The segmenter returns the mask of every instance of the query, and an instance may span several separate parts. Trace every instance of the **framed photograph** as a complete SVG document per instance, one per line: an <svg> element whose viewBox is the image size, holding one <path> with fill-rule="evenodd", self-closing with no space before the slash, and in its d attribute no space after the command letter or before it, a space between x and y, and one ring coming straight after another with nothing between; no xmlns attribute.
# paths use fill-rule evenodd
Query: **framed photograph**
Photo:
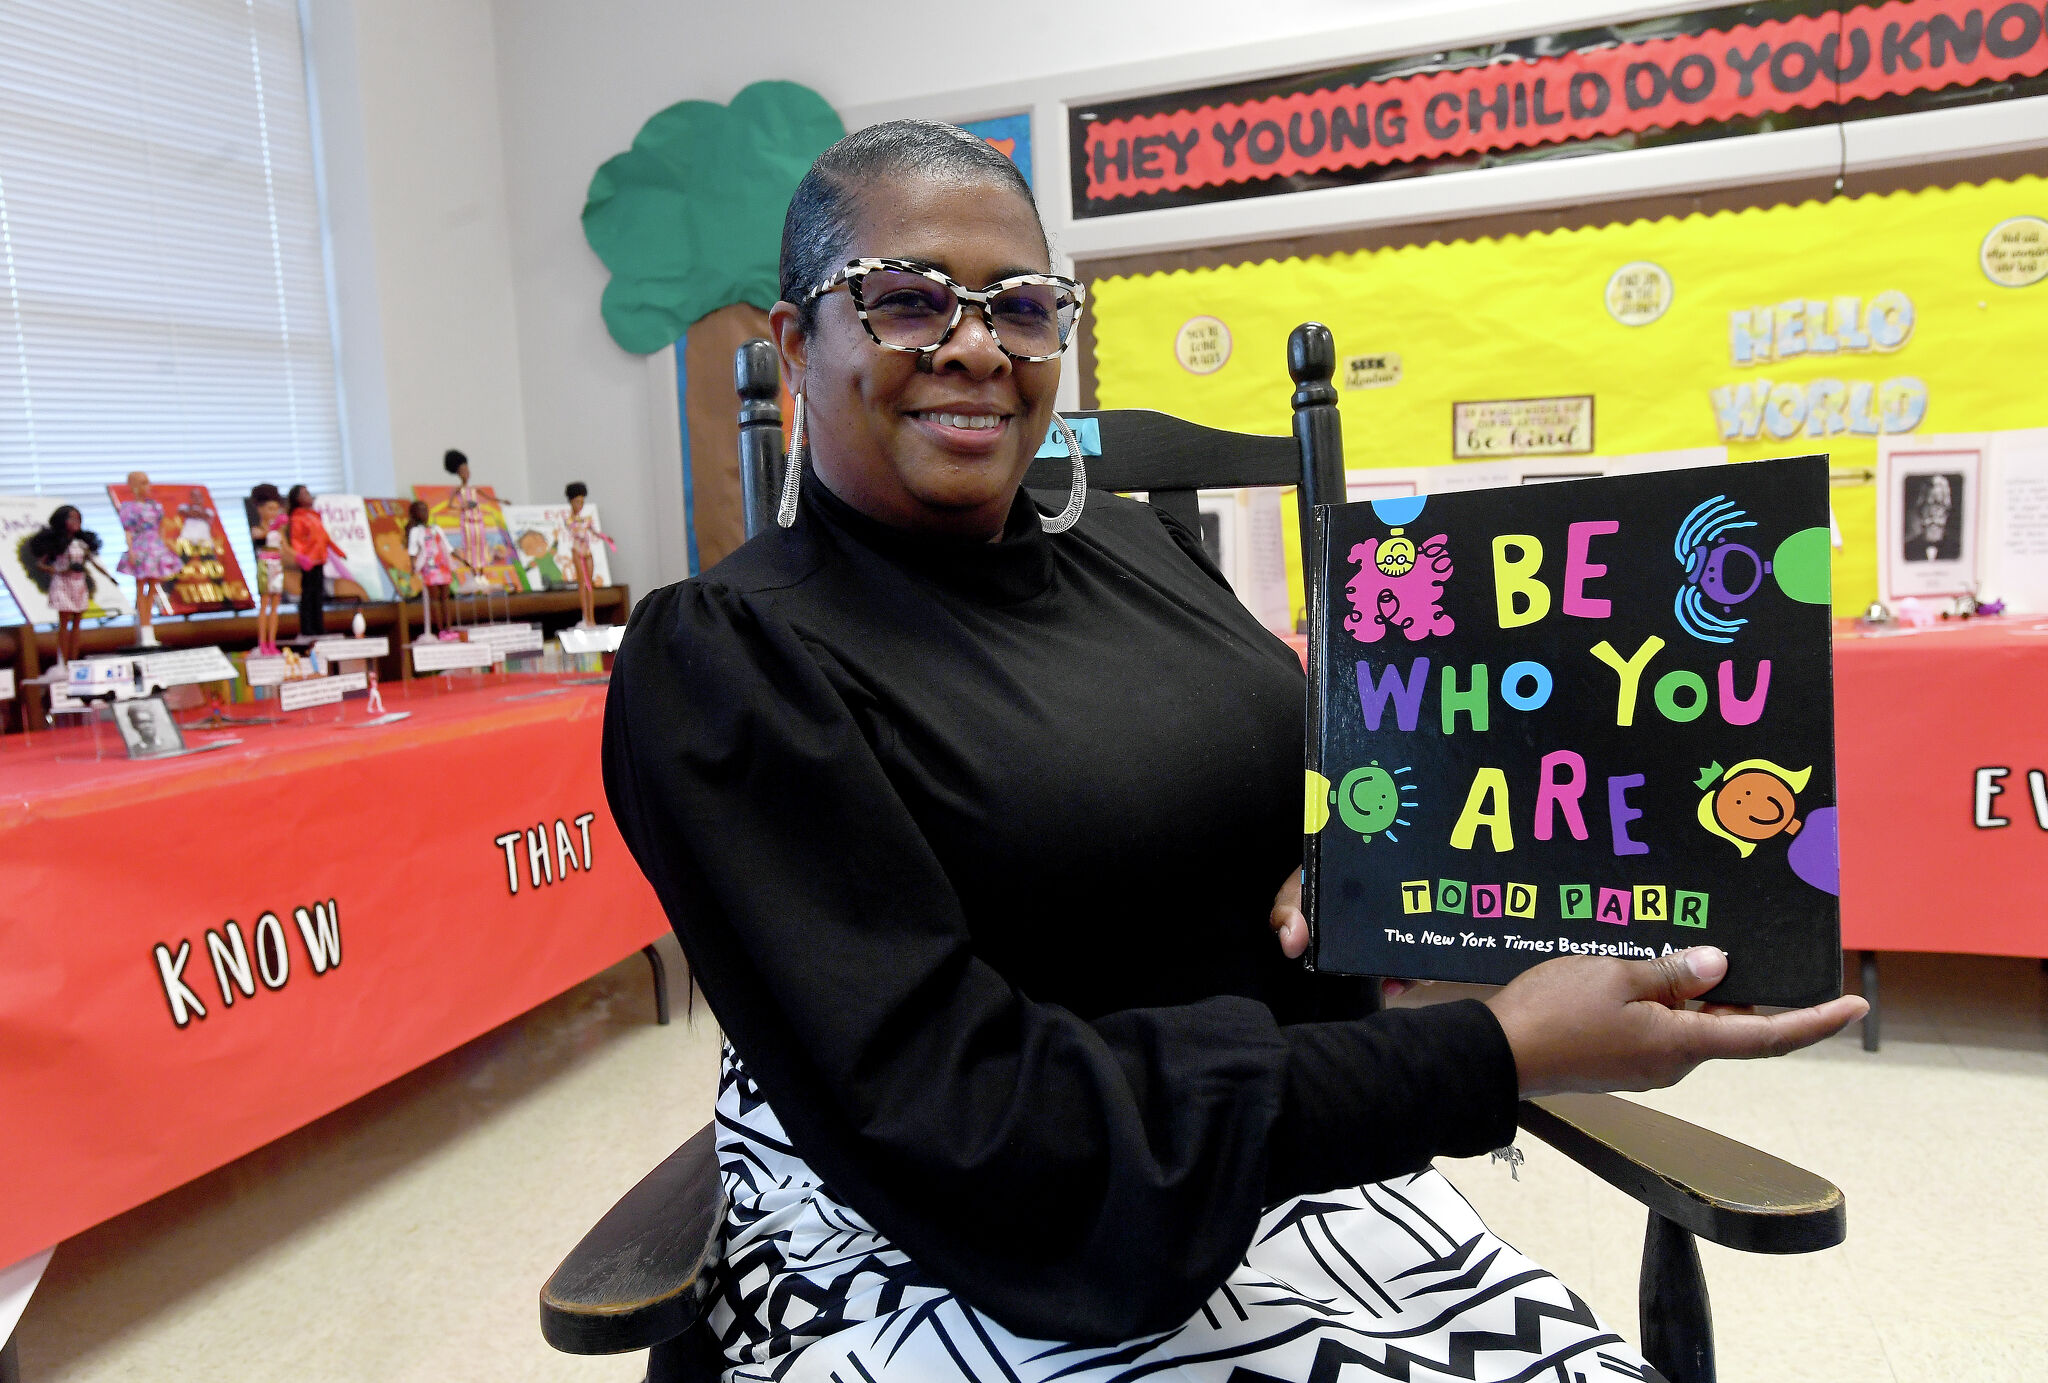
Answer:
<svg viewBox="0 0 2048 1383"><path fill-rule="evenodd" d="M131 759L146 759L182 753L185 748L180 729L162 697L151 697L126 701L116 701L113 705L113 716Z"/></svg>
<svg viewBox="0 0 2048 1383"><path fill-rule="evenodd" d="M1878 535L1882 598L1889 601L1907 597L1944 598L1976 593L1982 581L1979 554L1979 513L1982 506L1983 447L1926 445L1920 447L1880 446Z"/></svg>

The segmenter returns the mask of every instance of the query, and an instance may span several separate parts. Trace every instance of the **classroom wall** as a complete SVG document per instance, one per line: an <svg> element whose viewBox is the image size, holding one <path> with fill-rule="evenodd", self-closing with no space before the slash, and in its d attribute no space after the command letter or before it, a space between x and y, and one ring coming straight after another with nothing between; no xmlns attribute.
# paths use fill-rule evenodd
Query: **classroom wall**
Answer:
<svg viewBox="0 0 2048 1383"><path fill-rule="evenodd" d="M1695 8L1688 3L1617 4L1607 0L1300 0L1284 7L1233 0L1043 0L1024 25L931 23L929 7L885 0L855 8L822 0L763 0L747 7L655 0L305 0L313 38L347 12L362 141L359 204L332 193L345 377L363 377L388 394L388 421L377 421L373 388L349 391L348 414L355 431L388 434L389 467L400 485L433 476L442 447L460 444L478 460L477 475L514 499L551 498L570 479L586 481L621 549L614 569L639 592L685 574L673 352L639 358L612 344L597 309L607 276L582 237L579 215L591 175L657 111L680 99L727 100L748 82L777 76L810 85L857 124L903 112L959 119L1054 103L1065 94L1106 97L1559 29ZM1484 195L1517 179L1499 171L1428 180L1431 197ZM1712 164L1800 142L1798 132L1667 157ZM1399 182L1380 190L1307 194L1326 209L1347 196L1385 211L1417 187ZM1669 150L1580 162L1626 184ZM1076 250L1093 256L1113 251L1079 242L1106 229L1100 222L1072 228ZM351 439L351 453L375 461L375 435ZM366 302L375 302L374 344L364 345ZM1283 210L1264 201L1241 204L1238 216ZM342 154L347 141L329 129L322 142ZM1833 168L1835 134L1825 130L1825 162ZM1579 199L1629 195L1624 186ZM321 106L348 114L342 97Z"/></svg>
<svg viewBox="0 0 2048 1383"><path fill-rule="evenodd" d="M315 87L334 278L337 333L354 485L366 494L406 494L413 483L442 483L442 452L456 446L471 456L475 479L509 498L526 499L531 491L517 322L518 297L509 236L496 43L490 0L311 0L303 7L310 73Z"/></svg>
<svg viewBox="0 0 2048 1383"><path fill-rule="evenodd" d="M611 343L597 312L606 272L584 242L578 218L590 177L603 160L625 149L648 116L682 98L726 100L747 83L775 76L809 85L844 113L862 107L1118 64L1343 30L1347 26L1464 9L1487 13L1489 32L1497 31L1499 6L1384 0L1365 8L1350 0L1302 0L1287 6L1247 4L1242 0L1121 0L1117 5L1051 0L1034 7L1026 25L932 23L929 7L892 1L851 8L816 0L772 0L747 6L714 6L641 0L565 5L556 0L497 0L491 9L496 31L508 213L531 476L536 489L552 492L568 479L586 480L621 548L617 570L639 591L685 573L679 528L660 522L680 496L680 459L652 393L675 386L672 361L634 358ZM1547 12L1589 8L1545 2L1522 5L1527 23L1541 25ZM1641 13L1648 7L1606 5L1612 14ZM954 116L974 116L969 93Z"/></svg>

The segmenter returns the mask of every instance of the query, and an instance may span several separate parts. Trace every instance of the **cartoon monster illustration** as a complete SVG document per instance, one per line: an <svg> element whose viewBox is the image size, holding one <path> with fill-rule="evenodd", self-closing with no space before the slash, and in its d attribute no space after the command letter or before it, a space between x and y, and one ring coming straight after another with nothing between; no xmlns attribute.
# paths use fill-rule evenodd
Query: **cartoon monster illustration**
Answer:
<svg viewBox="0 0 2048 1383"><path fill-rule="evenodd" d="M1369 539L1352 547L1348 559L1359 567L1345 587L1352 611L1343 619L1346 630L1360 642L1375 643L1387 632L1398 631L1411 642L1454 631L1454 620L1441 609L1442 589L1454 570L1446 535L1439 532L1419 544L1405 533L1405 528L1420 516L1426 500L1424 495L1372 501L1373 512L1391 528L1388 537Z"/></svg>
<svg viewBox="0 0 2048 1383"><path fill-rule="evenodd" d="M1386 770L1375 761L1347 772L1333 790L1329 778L1311 769L1306 774L1305 833L1319 833L1329 821L1332 802L1342 823L1368 843L1377 835L1385 835L1388 840L1399 843L1391 828L1412 824L1402 813L1415 804L1417 790L1412 782L1397 781L1413 772L1409 766Z"/></svg>
<svg viewBox="0 0 2048 1383"><path fill-rule="evenodd" d="M1830 536L1826 528L1814 527L1796 531L1781 542L1767 561L1752 546L1726 537L1731 533L1759 526L1725 495L1718 495L1697 505L1682 521L1674 539L1674 554L1686 574L1673 605L1680 626L1696 638L1713 643L1730 643L1748 621L1733 614L1734 608L1753 597L1769 575L1786 596L1801 603L1826 604L1830 599Z"/></svg>
<svg viewBox="0 0 2048 1383"><path fill-rule="evenodd" d="M1725 769L1716 761L1703 770L1695 785L1704 792L1696 812L1702 828L1734 845L1746 860L1759 843L1783 834L1792 837L1787 861L1797 877L1827 893L1839 894L1839 874L1836 811L1833 807L1819 808L1803 818L1797 815L1797 795L1807 789L1812 769L1790 770L1766 759L1749 759Z"/></svg>

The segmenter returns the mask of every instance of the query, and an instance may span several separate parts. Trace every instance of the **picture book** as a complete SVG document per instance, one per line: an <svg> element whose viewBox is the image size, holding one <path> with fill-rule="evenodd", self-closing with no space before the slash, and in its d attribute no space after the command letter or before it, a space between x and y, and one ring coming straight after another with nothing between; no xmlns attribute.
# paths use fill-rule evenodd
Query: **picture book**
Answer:
<svg viewBox="0 0 2048 1383"><path fill-rule="evenodd" d="M364 503L374 552L388 583L399 599L417 599L421 592L421 585L414 573L408 547L407 530L410 500L389 498L365 498Z"/></svg>
<svg viewBox="0 0 2048 1383"><path fill-rule="evenodd" d="M330 599L387 600L392 597L391 586L375 550L365 500L359 496L339 494L316 495L313 502L336 550L325 564Z"/></svg>
<svg viewBox="0 0 2048 1383"><path fill-rule="evenodd" d="M161 590L172 615L254 609L255 599L206 486L153 483L151 498L163 511L158 528L164 543L182 564L180 571L163 582ZM117 511L137 498L126 483L107 485L107 492ZM116 533L109 547L118 545L121 535Z"/></svg>
<svg viewBox="0 0 2048 1383"><path fill-rule="evenodd" d="M475 487L482 502L486 554L471 554L464 543L460 516L452 500L456 487L447 485L414 485L414 496L429 503L429 520L443 531L455 560L458 590L467 588L472 578L480 578L500 592L519 592L527 589L505 521L502 505L489 486Z"/></svg>
<svg viewBox="0 0 2048 1383"><path fill-rule="evenodd" d="M1319 509L1312 559L1304 900L1317 970L1497 984L1562 953L1647 958L1709 942L1729 954L1729 974L1711 997L1720 1002L1804 1006L1839 994L1841 974L1831 652L1830 541L1826 458L1805 458L1382 499Z"/></svg>
<svg viewBox="0 0 2048 1383"><path fill-rule="evenodd" d="M30 541L47 523L51 515L65 500L43 495L0 495L0 579L28 624L54 625L57 615L49 600L50 573L42 569L29 552ZM106 619L130 612L132 604L123 588L110 577L121 546L117 529L110 543L106 533L95 530L102 542L97 569L87 567L90 606L85 613L88 619Z"/></svg>
<svg viewBox="0 0 2048 1383"><path fill-rule="evenodd" d="M390 582L372 554L368 515L357 496L314 496L314 505L335 549L324 566L327 580L326 591L329 601L378 601L390 599ZM288 604L299 600L302 571L290 554L288 537L281 566L284 599ZM264 545L264 524L255 502L244 496L242 504L253 552L260 553Z"/></svg>
<svg viewBox="0 0 2048 1383"><path fill-rule="evenodd" d="M502 505L505 520L529 590L573 590L576 586L573 561L566 526L570 513L570 505L566 501L544 505ZM608 547L604 542L592 540L592 583L598 587L609 586ZM603 531L597 506L586 499L583 512Z"/></svg>

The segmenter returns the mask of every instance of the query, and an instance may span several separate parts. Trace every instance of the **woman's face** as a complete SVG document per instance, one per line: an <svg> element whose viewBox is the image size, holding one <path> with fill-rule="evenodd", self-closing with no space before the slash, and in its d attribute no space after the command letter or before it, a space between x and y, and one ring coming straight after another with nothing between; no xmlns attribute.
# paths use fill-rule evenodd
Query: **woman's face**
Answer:
<svg viewBox="0 0 2048 1383"><path fill-rule="evenodd" d="M1018 486L1050 423L1061 362L1018 363L1003 353L971 304L947 343L927 357L883 349L870 340L843 287L818 299L816 328L807 340L799 330L796 306L779 302L770 315L789 387L804 396L808 437L816 471L835 494L871 517L903 529L992 539L1000 533ZM903 175L861 197L857 207L853 240L837 263L857 257L890 257L922 262L975 290L1006 276L1050 270L1034 210L1016 190L992 182ZM994 425L962 426L941 416L995 419Z"/></svg>
<svg viewBox="0 0 2048 1383"><path fill-rule="evenodd" d="M66 512L64 519L64 531L68 534L76 534L82 530L82 520L80 515L76 510Z"/></svg>
<svg viewBox="0 0 2048 1383"><path fill-rule="evenodd" d="M305 507L310 504L310 495L305 486L294 486L288 495L288 500L292 508Z"/></svg>

